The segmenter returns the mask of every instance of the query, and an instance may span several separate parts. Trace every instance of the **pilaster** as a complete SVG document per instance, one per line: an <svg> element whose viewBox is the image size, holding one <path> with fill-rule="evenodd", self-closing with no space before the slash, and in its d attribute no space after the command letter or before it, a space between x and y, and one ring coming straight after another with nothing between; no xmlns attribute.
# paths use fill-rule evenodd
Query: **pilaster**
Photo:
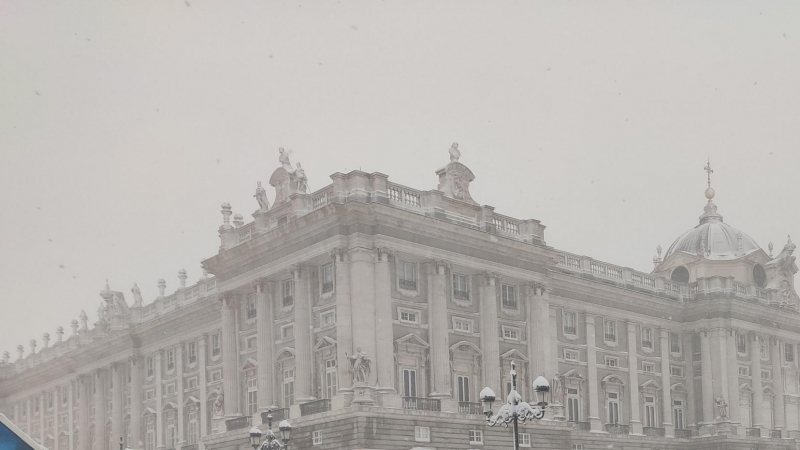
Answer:
<svg viewBox="0 0 800 450"><path fill-rule="evenodd" d="M52 431L54 437L54 441L53 445L54 449L60 449L60 442L61 438L60 427L60 417L61 399L59 394L60 388L56 387L51 390L54 399L53 406L54 429Z"/></svg>
<svg viewBox="0 0 800 450"><path fill-rule="evenodd" d="M226 419L240 417L239 400L238 363L238 352L237 348L238 334L236 323L236 317L238 305L238 300L230 293L226 292L221 296L222 306L223 385L224 405L224 415ZM294 331L298 331L296 327Z"/></svg>
<svg viewBox="0 0 800 450"><path fill-rule="evenodd" d="M164 428L163 405L163 384L162 379L163 375L162 358L162 353L160 349L154 353L155 387L156 413L156 449L161 450L165 448L164 443L165 432Z"/></svg>
<svg viewBox="0 0 800 450"><path fill-rule="evenodd" d="M629 363L630 411L629 433L633 435L641 435L643 432L640 412L639 397L638 366L638 357L636 345L636 324L630 321L626 323L627 332L628 354Z"/></svg>
<svg viewBox="0 0 800 450"><path fill-rule="evenodd" d="M90 423L90 410L89 401L91 393L90 387L92 382L91 375L82 375L78 377L79 393L79 444L80 450L91 450L91 438L89 433Z"/></svg>
<svg viewBox="0 0 800 450"><path fill-rule="evenodd" d="M395 388L394 338L393 327L390 266L389 257L394 255L394 251L386 248L375 248L375 255L375 318L376 360L378 376L377 383L377 393L380 406L398 408L402 407L402 401Z"/></svg>
<svg viewBox="0 0 800 450"><path fill-rule="evenodd" d="M67 387L68 391L68 426L67 433L69 441L68 444L68 450L79 450L74 445L75 438L74 433L75 426L74 421L74 400L75 380L71 380Z"/></svg>
<svg viewBox="0 0 800 450"><path fill-rule="evenodd" d="M39 408L40 417L39 418L40 430L38 438L40 443L43 445L45 444L46 436L46 428L45 413L46 409L45 400L47 392L43 390L38 399L40 407Z"/></svg>
<svg viewBox="0 0 800 450"><path fill-rule="evenodd" d="M773 380L773 388L775 392L774 401L774 429L778 430L782 430L786 428L785 419L785 410L784 395L785 393L781 363L780 341L774 337L770 339Z"/></svg>
<svg viewBox="0 0 800 450"><path fill-rule="evenodd" d="M128 444L133 450L139 450L143 448L141 444L142 428L142 411L143 407L142 388L142 359L139 355L129 358L128 370L131 370L131 382L130 391L131 401L130 408L131 420L130 424L131 430L131 440Z"/></svg>
<svg viewBox="0 0 800 450"><path fill-rule="evenodd" d="M597 366L596 345L596 316L589 313L585 314L586 336L587 358L587 380L589 392L588 401L589 412L588 417L591 432L603 432L601 421L599 415L599 396Z"/></svg>
<svg viewBox="0 0 800 450"><path fill-rule="evenodd" d="M741 426L741 417L739 404L740 400L739 390L738 367L738 358L736 346L736 333L734 329L730 328L722 331L727 335L726 350L727 361L726 369L728 378L727 382L728 392L727 396L729 405L729 416L732 426L734 426L737 434L743 437L746 430Z"/></svg>
<svg viewBox="0 0 800 450"><path fill-rule="evenodd" d="M334 261L335 281L336 334L337 346L337 373L339 386L337 395L332 399L331 404L332 409L339 409L349 406L353 398L352 381L352 374L350 370L350 362L346 355L354 351L353 344L352 311L350 293L349 257L347 252L343 247L332 251L332 257Z"/></svg>
<svg viewBox="0 0 800 450"><path fill-rule="evenodd" d="M208 397L207 376L207 351L206 344L208 336L204 334L198 339L198 365L200 396L200 407L199 416L200 424L198 448L201 450L205 450L205 444L202 439L208 432L207 395Z"/></svg>
<svg viewBox="0 0 800 450"><path fill-rule="evenodd" d="M177 440L176 449L180 450L183 445L186 441L184 429L185 417L184 392L184 368L183 343L179 343L175 349L176 377L177 405Z"/></svg>
<svg viewBox="0 0 800 450"><path fill-rule="evenodd" d="M694 351L692 337L692 333L683 333L681 336L682 342L681 348L684 359L684 376L686 381L687 399L686 418L687 428L697 426L698 419L696 416L696 401L694 379L694 363L693 365Z"/></svg>
<svg viewBox="0 0 800 450"><path fill-rule="evenodd" d="M714 412L714 395L712 383L713 375L712 376L711 347L711 340L708 329L700 330L701 344L701 369L703 412L703 424L700 431L700 436L713 434Z"/></svg>
<svg viewBox="0 0 800 450"><path fill-rule="evenodd" d="M483 353L483 362L484 384L499 392L503 392L500 369L499 333L497 303L497 290L496 285L500 275L488 272L482 275L479 291L480 295L480 301L481 345Z"/></svg>
<svg viewBox="0 0 800 450"><path fill-rule="evenodd" d="M375 340L376 333L375 320L376 309L375 286L375 276L374 253L372 248L359 247L350 250L350 294L353 322L352 328L354 351L359 348L371 358L376 358L377 346ZM372 401L369 389L363 391L365 395L359 394L355 401L368 405ZM374 386L376 383L374 375L370 375L370 379L366 381L366 386ZM352 367L350 361L347 362L348 368ZM343 349L349 353L350 349Z"/></svg>
<svg viewBox="0 0 800 450"><path fill-rule="evenodd" d="M113 378L112 399L112 435L117 442L123 435L124 426L123 421L125 407L124 392L125 381L124 376L125 372L124 367L124 363L115 363L111 365L111 374ZM131 443L125 443L127 446Z"/></svg>
<svg viewBox="0 0 800 450"><path fill-rule="evenodd" d="M665 431L665 437L671 438L675 436L674 429L674 425L672 422L672 405L671 388L669 330L663 328L659 331L660 337L661 369L662 381L662 425Z"/></svg>
<svg viewBox="0 0 800 450"><path fill-rule="evenodd" d="M442 260L436 260L427 264L427 271L429 283L428 290L430 343L432 376L432 388L431 397L446 401L452 398L450 374L450 361L447 316L446 278L449 262ZM487 366L487 361L484 357L483 366ZM486 334L484 329L481 334Z"/></svg>
<svg viewBox="0 0 800 450"><path fill-rule="evenodd" d="M275 291L274 283L262 279L255 281L256 297L257 330L258 392L258 408L260 412L269 411L275 404L273 389L274 364L273 325L273 296Z"/></svg>
<svg viewBox="0 0 800 450"><path fill-rule="evenodd" d="M299 404L315 400L312 390L313 368L312 339L313 329L311 319L310 278L310 267L294 266L291 270L295 290L294 307L295 364L295 391L296 403Z"/></svg>
<svg viewBox="0 0 800 450"><path fill-rule="evenodd" d="M100 369L94 372L94 405L95 409L94 422L95 429L94 444L94 450L104 450L108 442L106 431L106 426L105 422L107 417L105 391L106 393L106 379L107 373L104 369Z"/></svg>
<svg viewBox="0 0 800 450"><path fill-rule="evenodd" d="M761 428L761 435L766 436L770 432L764 427L763 406L763 389L761 377L761 352L762 338L756 333L752 333L748 335L748 340L751 365L752 387L754 391L753 398L753 428Z"/></svg>

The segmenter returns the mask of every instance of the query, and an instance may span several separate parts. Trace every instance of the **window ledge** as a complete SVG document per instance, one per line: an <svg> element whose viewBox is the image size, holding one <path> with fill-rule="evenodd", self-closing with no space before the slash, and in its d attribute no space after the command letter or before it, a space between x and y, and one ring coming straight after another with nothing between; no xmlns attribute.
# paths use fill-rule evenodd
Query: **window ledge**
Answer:
<svg viewBox="0 0 800 450"><path fill-rule="evenodd" d="M617 342L613 342L605 340L604 342L606 346L613 348L615 348L619 345L618 344Z"/></svg>
<svg viewBox="0 0 800 450"><path fill-rule="evenodd" d="M466 300L458 299L454 297L451 297L451 302L457 306L465 308L469 307L473 304L471 300Z"/></svg>
<svg viewBox="0 0 800 450"><path fill-rule="evenodd" d="M415 298L420 295L418 290L413 290L401 288L398 284L397 289L397 291L401 296L409 298Z"/></svg>
<svg viewBox="0 0 800 450"><path fill-rule="evenodd" d="M291 305L285 306L280 307L283 312L289 312L293 310L294 308L294 304Z"/></svg>
<svg viewBox="0 0 800 450"><path fill-rule="evenodd" d="M680 358L682 355L682 353L680 352L670 352L670 355L676 358Z"/></svg>
<svg viewBox="0 0 800 450"><path fill-rule="evenodd" d="M245 323L248 324L253 324L257 322L257 315L256 317L248 318L246 319Z"/></svg>
<svg viewBox="0 0 800 450"><path fill-rule="evenodd" d="M320 294L320 300L328 300L332 298L335 294L335 288L331 290L330 291L324 292Z"/></svg>
<svg viewBox="0 0 800 450"><path fill-rule="evenodd" d="M520 315L520 311L517 309L510 309L505 307L501 307L501 311L505 314L507 315L516 316Z"/></svg>
<svg viewBox="0 0 800 450"><path fill-rule="evenodd" d="M579 336L577 335L563 333L563 335L565 339L574 341L579 339Z"/></svg>
<svg viewBox="0 0 800 450"><path fill-rule="evenodd" d="M654 353L654 349L650 348L643 347L642 350L645 353L650 354Z"/></svg>

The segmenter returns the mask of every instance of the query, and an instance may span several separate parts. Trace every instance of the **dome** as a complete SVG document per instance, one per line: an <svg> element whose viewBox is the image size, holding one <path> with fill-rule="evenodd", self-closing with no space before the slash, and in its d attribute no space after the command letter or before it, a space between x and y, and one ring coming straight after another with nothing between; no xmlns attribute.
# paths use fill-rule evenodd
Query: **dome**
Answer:
<svg viewBox="0 0 800 450"><path fill-rule="evenodd" d="M700 218L700 222L697 226L678 237L668 249L664 259L669 258L673 253L685 252L704 257L710 260L733 260L760 248L758 244L750 237L736 228L724 223L721 215L717 213L717 207L709 197L704 213ZM713 198L713 194L707 196Z"/></svg>

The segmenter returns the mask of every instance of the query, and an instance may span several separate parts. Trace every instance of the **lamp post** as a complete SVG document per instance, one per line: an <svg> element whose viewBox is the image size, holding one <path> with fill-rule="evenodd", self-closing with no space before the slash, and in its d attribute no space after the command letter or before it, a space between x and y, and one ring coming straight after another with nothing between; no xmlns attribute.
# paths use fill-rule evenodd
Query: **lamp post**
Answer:
<svg viewBox="0 0 800 450"><path fill-rule="evenodd" d="M493 415L491 408L496 398L495 394L489 387L485 387L480 393L481 401L484 406L484 413L489 426L503 425L507 427L511 423L513 427L514 449L519 450L520 446L519 439L518 422L523 422L542 419L547 403L547 395L550 389L549 384L545 378L540 376L533 382L538 402L533 405L523 401L517 390L517 374L515 370L515 363L511 361L512 389L508 396L507 401L498 411L497 415Z"/></svg>
<svg viewBox="0 0 800 450"><path fill-rule="evenodd" d="M268 426L268 430L264 435L258 427L253 427L249 433L251 444L254 450L288 450L290 437L292 427L288 421L284 420L279 423L280 440L282 444L271 429L272 423L272 414L267 414ZM262 436L266 436L263 444L261 441Z"/></svg>

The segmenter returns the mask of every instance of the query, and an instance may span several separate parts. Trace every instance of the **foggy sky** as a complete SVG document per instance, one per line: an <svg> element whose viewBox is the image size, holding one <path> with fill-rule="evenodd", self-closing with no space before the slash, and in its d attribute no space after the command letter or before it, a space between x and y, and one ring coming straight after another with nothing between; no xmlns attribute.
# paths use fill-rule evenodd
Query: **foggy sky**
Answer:
<svg viewBox="0 0 800 450"><path fill-rule="evenodd" d="M157 296L156 280L166 278L168 294L178 287L178 270L186 268L191 285L201 276L200 261L217 253L221 203L226 201L249 222L257 204L252 195L259 180L275 198L266 181L278 165L278 146L293 149L292 160L302 162L313 191L330 183L330 174L358 169L388 174L390 181L425 190L436 188L435 170L449 162L447 149L458 140L464 162L477 176L470 189L474 199L516 219L537 218L545 224L547 245L649 272L657 244L665 249L681 234L696 225L704 204L706 158L712 159L715 201L726 222L743 230L764 248L773 240L777 255L791 232L800 243L800 151L800 3L743 1L357 2L297 2L168 0L55 2L38 0L0 0L0 282L3 308L0 347L16 358L15 349L49 332L53 343L58 324L70 335L69 323L84 308L94 323L105 279L132 304L131 285L137 281L148 304Z"/></svg>

